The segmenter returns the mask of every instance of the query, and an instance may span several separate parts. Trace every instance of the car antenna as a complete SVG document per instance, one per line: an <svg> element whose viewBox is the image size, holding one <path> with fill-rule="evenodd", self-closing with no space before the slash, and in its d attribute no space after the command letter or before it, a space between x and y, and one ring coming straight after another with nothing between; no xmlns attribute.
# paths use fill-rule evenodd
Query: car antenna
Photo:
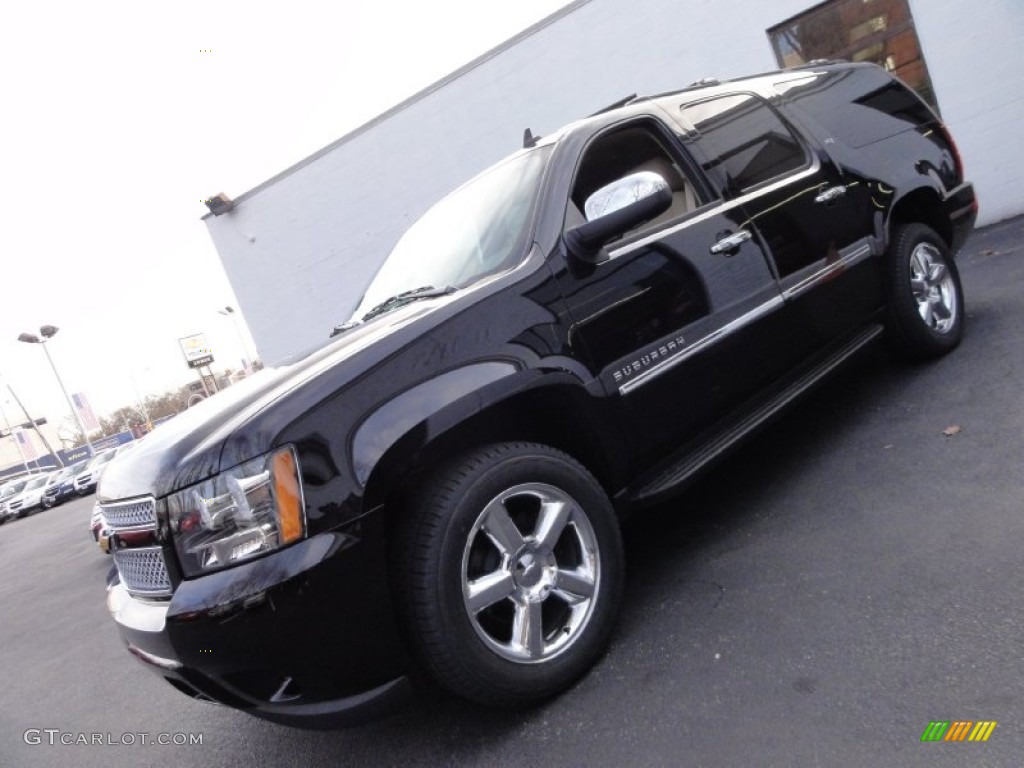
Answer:
<svg viewBox="0 0 1024 768"><path fill-rule="evenodd" d="M523 137L523 148L533 148L542 137L533 135L529 127L527 127L524 132Z"/></svg>

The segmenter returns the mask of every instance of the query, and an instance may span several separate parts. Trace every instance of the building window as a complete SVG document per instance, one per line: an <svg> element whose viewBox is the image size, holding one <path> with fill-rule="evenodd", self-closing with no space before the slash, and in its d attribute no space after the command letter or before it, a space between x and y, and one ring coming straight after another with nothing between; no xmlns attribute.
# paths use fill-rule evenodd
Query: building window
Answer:
<svg viewBox="0 0 1024 768"><path fill-rule="evenodd" d="M777 61L783 67L801 66L817 59L845 59L853 62L866 61L876 63L894 74L917 92L924 100L937 109L937 104L925 61L921 51L908 0L830 0L767 30Z"/></svg>

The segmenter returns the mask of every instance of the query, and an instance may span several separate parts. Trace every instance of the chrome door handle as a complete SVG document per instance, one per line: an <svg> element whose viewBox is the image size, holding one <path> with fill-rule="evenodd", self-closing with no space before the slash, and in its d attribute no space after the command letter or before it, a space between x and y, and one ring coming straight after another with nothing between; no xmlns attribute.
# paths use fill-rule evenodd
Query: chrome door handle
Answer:
<svg viewBox="0 0 1024 768"><path fill-rule="evenodd" d="M814 199L814 203L828 203L836 200L846 194L846 187L841 185L828 188L819 193Z"/></svg>
<svg viewBox="0 0 1024 768"><path fill-rule="evenodd" d="M710 252L717 255L734 251L738 249L744 242L748 241L752 238L752 234L746 230L740 230L721 239L710 247Z"/></svg>

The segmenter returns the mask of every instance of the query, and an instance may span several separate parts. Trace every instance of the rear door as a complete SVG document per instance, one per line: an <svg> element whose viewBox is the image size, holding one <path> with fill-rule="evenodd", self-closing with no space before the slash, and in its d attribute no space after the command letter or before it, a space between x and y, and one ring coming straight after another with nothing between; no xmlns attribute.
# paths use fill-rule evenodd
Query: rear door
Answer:
<svg viewBox="0 0 1024 768"><path fill-rule="evenodd" d="M844 173L812 137L800 133L776 108L757 94L742 91L680 104L674 114L682 127L681 138L726 199L743 211L743 226L756 228L769 252L786 302L794 346L803 356L854 330L879 305L881 289L877 267L872 257L873 228L869 189L860 179Z"/></svg>

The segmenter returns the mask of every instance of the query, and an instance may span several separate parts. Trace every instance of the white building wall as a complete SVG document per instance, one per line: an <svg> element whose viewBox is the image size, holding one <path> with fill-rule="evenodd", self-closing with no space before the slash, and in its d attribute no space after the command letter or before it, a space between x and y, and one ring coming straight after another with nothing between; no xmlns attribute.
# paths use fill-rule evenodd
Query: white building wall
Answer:
<svg viewBox="0 0 1024 768"><path fill-rule="evenodd" d="M1024 212L1024 155L1020 134L1024 121L1024 0L911 0L911 7L942 115L956 141L964 162L967 176L976 184L980 207L978 223L983 224L1001 220Z"/></svg>
<svg viewBox="0 0 1024 768"><path fill-rule="evenodd" d="M635 92L650 93L674 89L705 76L730 77L776 68L766 29L816 4L808 0L592 0L575 4L515 44L486 58L447 82L242 197L233 213L205 219L264 361L272 362L325 339L333 325L346 319L380 261L400 235L432 202L484 167L520 147L524 127L540 135ZM912 0L915 18L941 107L958 140L971 177L978 182L984 222L1022 212L1024 195L1008 193L1023 169L1011 116L1022 117L1021 54L1011 45L1021 40L1023 0ZM980 70L992 74L992 83L970 81ZM979 49L989 60L978 63ZM995 31L999 45L990 44Z"/></svg>

